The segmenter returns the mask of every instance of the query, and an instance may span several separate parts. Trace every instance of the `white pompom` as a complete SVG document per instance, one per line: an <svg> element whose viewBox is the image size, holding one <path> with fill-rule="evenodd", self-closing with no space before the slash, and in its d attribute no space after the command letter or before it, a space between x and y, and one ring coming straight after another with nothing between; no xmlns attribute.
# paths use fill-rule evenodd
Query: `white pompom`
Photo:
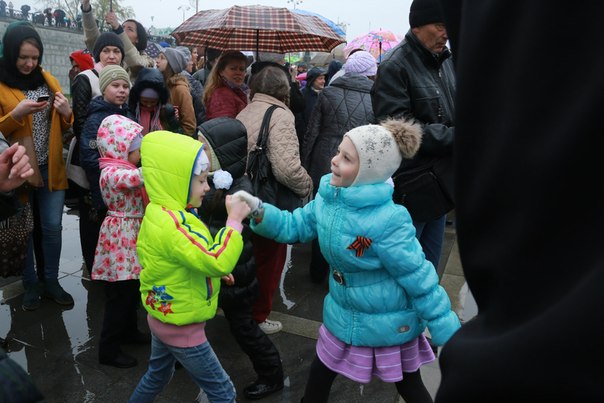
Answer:
<svg viewBox="0 0 604 403"><path fill-rule="evenodd" d="M228 171L220 170L216 170L213 175L213 179L214 185L216 189L222 189L229 190L233 182L233 179L231 175Z"/></svg>

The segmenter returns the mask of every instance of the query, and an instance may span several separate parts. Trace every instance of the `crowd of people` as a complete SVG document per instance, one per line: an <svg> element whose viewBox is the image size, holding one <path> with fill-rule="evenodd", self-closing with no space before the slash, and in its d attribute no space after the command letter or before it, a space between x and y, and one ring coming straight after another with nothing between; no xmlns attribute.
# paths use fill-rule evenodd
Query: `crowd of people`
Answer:
<svg viewBox="0 0 604 403"><path fill-rule="evenodd" d="M74 29L81 30L82 28L81 14L77 14L75 18L70 18L63 9L58 8L53 10L51 7L41 10L32 12L31 6L27 4L23 4L17 10L11 1L7 2L4 0L0 0L0 17L30 21L34 24L39 25L43 25L51 27Z"/></svg>
<svg viewBox="0 0 604 403"><path fill-rule="evenodd" d="M151 345L149 368L131 396L131 402L150 401L165 387L178 362L212 401L234 401L236 392L205 335L205 325L221 306L237 343L250 360L258 378L242 391L248 399L259 399L284 388L284 372L279 351L268 336L282 330L281 322L270 319L274 296L286 261L287 244L313 241L313 258L308 269L311 281L322 284L331 273L324 320L304 397L309 402L327 401L332 381L338 373L360 382L369 382L374 372L384 381L395 383L400 395L412 402L431 401L418 367L435 359L433 346L444 344L460 325L422 242L420 224L387 181L407 161L426 162L415 155L426 155L431 124L452 127L452 119L437 119L436 113L375 109L393 97L381 90L372 92L380 83L377 60L365 50L355 49L344 64L322 67L288 66L282 54L262 53L254 61L240 51L206 51L208 59L198 73L197 48L161 46L155 59L146 54L148 36L140 22L130 19L120 24L112 11L105 16L111 32L100 32L89 0L83 0L81 10L86 49L71 53L71 105L52 76L42 69L43 41L27 21L14 22L5 33L0 90L23 94L1 108L7 114L0 126L9 141L24 144L34 173L21 197L29 200L36 217L33 234L42 233L39 244L31 235L23 278L25 291L22 306L30 312L39 308L44 295L65 306L74 302L57 280L62 215L66 189L78 198L79 228L84 265L92 280L104 284L105 304L97 357L100 364L126 369L139 364L126 347L133 343ZM246 159L262 143L271 167L270 181L279 187L280 197L262 202L255 196ZM413 38L443 21L420 10L424 17L408 34ZM62 157L63 134L72 126L73 137L68 170ZM137 328L137 311L142 301L150 331ZM361 373L346 363L353 356L366 356ZM382 332L369 331L371 322L378 319L390 323ZM393 354L401 357L395 365L382 357ZM378 306L368 302L375 297L383 302ZM351 338L350 329L362 329ZM74 166L84 173L76 178ZM423 335L427 325L432 339ZM401 92L411 85L401 82Z"/></svg>
<svg viewBox="0 0 604 403"><path fill-rule="evenodd" d="M467 397L454 382L457 362L463 359L463 343L470 345L509 328L503 300L493 301L498 286L480 271L496 265L494 273L506 277L500 264L471 248L491 248L482 237L487 208L472 187L483 159L468 141L456 141L456 121L462 122L484 151L493 153L506 139L490 145L470 112L475 94L468 43L479 49L487 46L486 36L473 36L458 25L471 13L467 8L442 7L438 0L413 0L409 14L409 29L403 41L382 58L380 65L366 50L354 49L343 64L333 63L326 69L305 65L289 66L280 53L260 53L254 61L240 51L208 49L200 66L197 48L163 46L155 59L146 54L148 35L138 20L119 22L112 11L105 17L112 31L100 33L89 0L82 0L82 19L86 49L71 53L71 104L53 75L43 69L44 44L33 25L24 20L10 24L4 34L0 70L0 190L2 221L23 209L31 209L35 218L23 268L23 310L36 311L45 297L64 306L75 302L58 280L63 208L67 188L77 199L84 270L105 288L105 305L97 358L101 365L127 369L139 364L126 347L133 343L150 345L149 367L132 394L130 402L152 402L170 380L177 366L183 367L211 402L234 402L238 393L205 334L205 326L221 306L238 346L249 358L258 377L242 391L247 399L259 399L283 389L285 372L279 351L269 336L282 330L283 324L270 318L273 298L286 261L287 244L313 242L308 279L315 283L329 282L319 334L302 402L326 402L337 374L365 384L375 377L393 385L405 402L433 402L420 376L420 367L436 359L436 348L454 339L444 348L443 387L439 397L444 402ZM486 287L477 289L480 325L461 325L441 284L439 268L447 213L458 208L462 252L469 256L471 284ZM522 328L521 336L507 337L502 354L474 352L475 358L491 368L503 368L495 379L462 364L463 373L484 378L472 401L493 401L515 393L503 391L506 365L491 358L519 349L518 339L531 337ZM256 194L249 159L263 151L270 165L269 184L279 190L264 201ZM489 120L497 112L480 109L481 120L496 135L506 135ZM457 67L448 48L448 20L453 22L456 44ZM146 312L149 331L137 327L137 312L142 305ZM64 133L72 132L70 159L63 160ZM498 168L490 167L510 191L505 200L516 196ZM535 397L539 393L525 382L514 386ZM456 106L457 76L467 79ZM454 144L467 160L454 163ZM493 200L492 183L481 196ZM0 355L0 365L11 365L6 355ZM583 397L598 395L586 386ZM501 202L499 211L514 213ZM484 208L477 218L474 206ZM506 147L518 152L518 143Z"/></svg>

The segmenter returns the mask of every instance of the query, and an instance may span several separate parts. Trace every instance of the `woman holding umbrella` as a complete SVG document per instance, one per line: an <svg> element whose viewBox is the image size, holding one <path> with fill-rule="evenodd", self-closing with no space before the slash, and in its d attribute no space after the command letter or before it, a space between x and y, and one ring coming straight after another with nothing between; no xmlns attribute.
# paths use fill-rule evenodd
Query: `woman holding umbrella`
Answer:
<svg viewBox="0 0 604 403"><path fill-rule="evenodd" d="M244 82L246 73L247 61L247 57L242 53L238 51L228 51L221 55L215 65L212 69L204 89L203 102L206 109L206 121L218 117L229 117L234 118L248 105L248 98L249 88Z"/></svg>

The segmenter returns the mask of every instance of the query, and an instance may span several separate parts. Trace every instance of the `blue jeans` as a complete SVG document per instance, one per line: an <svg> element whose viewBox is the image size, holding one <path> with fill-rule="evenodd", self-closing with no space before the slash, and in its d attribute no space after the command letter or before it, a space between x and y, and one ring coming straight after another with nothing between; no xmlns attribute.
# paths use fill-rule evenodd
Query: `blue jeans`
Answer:
<svg viewBox="0 0 604 403"><path fill-rule="evenodd" d="M436 219L428 222L413 222L416 230L416 236L421 245L427 260L433 264L438 274L439 273L438 268L444 241L444 232L446 220L446 214Z"/></svg>
<svg viewBox="0 0 604 403"><path fill-rule="evenodd" d="M65 195L65 190L48 191L48 165L41 165L40 170L44 182L44 186L40 188L36 188L30 192L29 201L33 204L33 199L36 198L39 208L40 224L41 228L34 228L34 231L42 231L42 251L44 258L44 280L58 280L59 265L62 245L62 220ZM26 284L34 284L38 282L38 279L34 265L33 233L29 240L26 260L26 264L23 275L23 282Z"/></svg>
<svg viewBox="0 0 604 403"><path fill-rule="evenodd" d="M141 379L129 400L130 403L147 402L152 402L168 383L173 375L175 361L178 360L188 372L194 381L206 394L211 403L220 402L228 403L235 402L236 392L230 378L223 368L208 341L197 346L184 348L171 346L163 343L158 337L152 334L152 347L148 370Z"/></svg>

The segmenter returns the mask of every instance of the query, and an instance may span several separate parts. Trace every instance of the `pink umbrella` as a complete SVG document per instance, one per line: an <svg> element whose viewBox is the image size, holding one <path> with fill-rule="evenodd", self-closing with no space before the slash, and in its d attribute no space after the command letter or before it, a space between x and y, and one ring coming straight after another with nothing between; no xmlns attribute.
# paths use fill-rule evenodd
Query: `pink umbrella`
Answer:
<svg viewBox="0 0 604 403"><path fill-rule="evenodd" d="M355 38L347 44L343 51L346 57L355 49L361 49L367 51L373 55L380 63L382 55L398 44L401 40L397 35L387 30L375 30L363 35Z"/></svg>

